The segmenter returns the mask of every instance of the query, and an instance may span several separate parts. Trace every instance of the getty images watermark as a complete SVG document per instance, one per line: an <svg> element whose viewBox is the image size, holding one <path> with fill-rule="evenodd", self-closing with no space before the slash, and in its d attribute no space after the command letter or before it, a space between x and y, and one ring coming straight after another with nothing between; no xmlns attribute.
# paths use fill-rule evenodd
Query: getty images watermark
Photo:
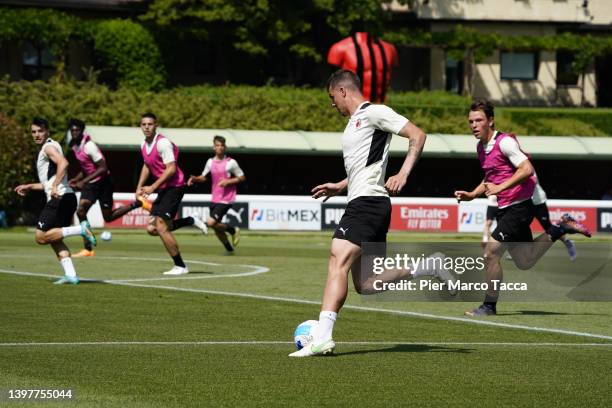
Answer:
<svg viewBox="0 0 612 408"><path fill-rule="evenodd" d="M557 245L550 248L539 248L540 243L518 243L509 245L507 250L499 260L499 269L494 273L486 272L488 260L481 245L477 243L446 243L392 244L366 243L362 245L362 259L359 274L354 280L360 292L370 299L378 300L437 301L470 301L481 300L485 292L495 291L505 300L522 301L612 301L612 243L582 243L578 245L579 257L574 263L570 260L563 245ZM546 252L544 257L538 258L537 262L532 262L532 255Z"/></svg>

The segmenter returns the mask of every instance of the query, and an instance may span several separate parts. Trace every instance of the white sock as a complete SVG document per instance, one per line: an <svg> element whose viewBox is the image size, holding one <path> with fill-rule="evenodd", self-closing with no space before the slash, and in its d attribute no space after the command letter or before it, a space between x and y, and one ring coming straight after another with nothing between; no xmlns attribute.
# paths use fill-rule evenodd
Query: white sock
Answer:
<svg viewBox="0 0 612 408"><path fill-rule="evenodd" d="M417 268L413 274L414 277L425 276L434 276L437 272L439 267L441 267L444 261L444 257L440 255L431 255L426 258L422 258Z"/></svg>
<svg viewBox="0 0 612 408"><path fill-rule="evenodd" d="M76 225L78 226L63 227L62 230L63 237L67 237L71 236L80 235L82 230L80 225Z"/></svg>
<svg viewBox="0 0 612 408"><path fill-rule="evenodd" d="M76 277L76 273L71 257L64 257L66 258L61 258L60 262L66 276L71 277Z"/></svg>
<svg viewBox="0 0 612 408"><path fill-rule="evenodd" d="M332 337L333 328L337 318L337 313L330 311L321 311L319 317L319 323L317 332L317 336L319 341L325 341L331 339Z"/></svg>

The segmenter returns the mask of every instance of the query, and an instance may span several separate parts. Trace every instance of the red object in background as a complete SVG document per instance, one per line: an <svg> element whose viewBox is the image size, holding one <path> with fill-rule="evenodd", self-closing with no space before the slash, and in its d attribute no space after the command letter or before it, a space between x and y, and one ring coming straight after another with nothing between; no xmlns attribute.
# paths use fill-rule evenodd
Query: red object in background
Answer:
<svg viewBox="0 0 612 408"><path fill-rule="evenodd" d="M146 227L148 223L150 216L149 212L141 208L138 208L134 210L129 212L123 216L109 223L105 223L105 227L112 228L123 228ZM116 208L127 205L130 205L134 200L114 200L113 208Z"/></svg>
<svg viewBox="0 0 612 408"><path fill-rule="evenodd" d="M598 230L597 225L597 210L593 207L575 207L571 208L569 207L549 206L550 221L554 224L557 224L563 214L567 213L573 216L578 221L582 222L593 234ZM531 230L534 232L542 232L543 230L537 219L534 218L531 225Z"/></svg>
<svg viewBox="0 0 612 408"><path fill-rule="evenodd" d="M365 98L372 102L385 102L386 94L390 81L392 68L398 66L398 58L396 49L394 45L379 39L365 32L358 32L334 44L333 44L328 53L327 59L328 63L356 73L362 81L362 92Z"/></svg>
<svg viewBox="0 0 612 408"><path fill-rule="evenodd" d="M429 231L457 232L458 218L458 205L439 205L399 204L393 204L392 211L390 230Z"/></svg>

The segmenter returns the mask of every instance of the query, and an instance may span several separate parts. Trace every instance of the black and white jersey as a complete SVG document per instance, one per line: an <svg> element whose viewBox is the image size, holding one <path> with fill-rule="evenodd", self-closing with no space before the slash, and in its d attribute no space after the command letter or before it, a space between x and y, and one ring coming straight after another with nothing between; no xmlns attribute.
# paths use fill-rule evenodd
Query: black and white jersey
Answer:
<svg viewBox="0 0 612 408"><path fill-rule="evenodd" d="M40 183L43 185L47 200L50 200L50 194L53 182L54 182L57 168L56 164L48 157L44 150L49 146L56 149L63 158L63 152L60 144L49 137L42 146L37 158L36 166ZM57 191L60 196L66 193L71 193L74 191L69 187L66 173L60 183L58 184Z"/></svg>
<svg viewBox="0 0 612 408"><path fill-rule="evenodd" d="M392 134L397 134L406 124L409 120L385 105L380 105L363 102L350 118L342 137L344 163L348 179L348 202L360 196L388 196L388 191L384 188L386 168L388 160L389 147Z"/></svg>

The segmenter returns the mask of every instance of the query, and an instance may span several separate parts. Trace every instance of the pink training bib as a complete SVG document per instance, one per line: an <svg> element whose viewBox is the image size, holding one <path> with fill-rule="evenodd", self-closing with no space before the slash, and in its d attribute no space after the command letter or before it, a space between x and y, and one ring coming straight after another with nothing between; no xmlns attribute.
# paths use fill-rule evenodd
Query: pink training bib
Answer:
<svg viewBox="0 0 612 408"><path fill-rule="evenodd" d="M146 148L146 143L143 144L141 148L141 153L144 161L153 176L157 179L162 175L166 167L157 149L157 145L160 140L164 138L164 135L158 134L150 153L147 153ZM180 187L185 184L184 175L178 164L178 159L179 149L175 144L171 142L173 148L176 166L176 170L175 174L162 184L157 190L161 190L172 187Z"/></svg>

